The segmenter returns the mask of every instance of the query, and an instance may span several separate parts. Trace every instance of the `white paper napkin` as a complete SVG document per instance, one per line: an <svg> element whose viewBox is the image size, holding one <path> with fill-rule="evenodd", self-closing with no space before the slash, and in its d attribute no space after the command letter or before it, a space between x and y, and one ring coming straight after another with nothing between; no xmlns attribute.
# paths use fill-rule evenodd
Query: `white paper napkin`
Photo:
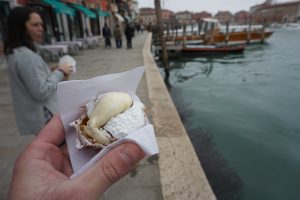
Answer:
<svg viewBox="0 0 300 200"><path fill-rule="evenodd" d="M76 73L76 60L72 57L68 55L65 55L59 59L59 64L58 64L59 66L63 64L70 64L73 68L73 69L72 73Z"/></svg>
<svg viewBox="0 0 300 200"><path fill-rule="evenodd" d="M98 153L95 151L86 149L80 150L76 148L76 142L77 136L75 128L69 126L69 123L79 118L80 115L84 112L83 108L87 102L104 93L114 91L121 92L125 92L134 97L140 80L144 72L144 67L139 67L126 72L101 76L86 80L81 80L67 81L59 83L57 90L57 95L61 117L65 129L66 139L72 166L75 173L70 177L72 178L81 174L103 156L111 149L123 142L127 141L137 143L147 156L156 154L159 152L154 132L153 126L148 123L144 127L129 135L109 145Z"/></svg>

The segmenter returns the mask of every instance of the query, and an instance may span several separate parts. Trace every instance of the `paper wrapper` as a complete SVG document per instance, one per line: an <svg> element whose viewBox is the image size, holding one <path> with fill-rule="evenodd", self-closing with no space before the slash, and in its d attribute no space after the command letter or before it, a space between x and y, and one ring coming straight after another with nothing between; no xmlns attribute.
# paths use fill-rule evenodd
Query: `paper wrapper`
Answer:
<svg viewBox="0 0 300 200"><path fill-rule="evenodd" d="M76 62L74 58L68 55L66 55L62 57L59 59L59 66L63 64L70 64L73 68L73 72L71 73L76 73Z"/></svg>
<svg viewBox="0 0 300 200"><path fill-rule="evenodd" d="M80 150L76 148L76 142L77 136L76 129L70 126L69 123L79 118L81 114L85 111L83 108L87 103L103 93L115 91L120 92L125 92L132 96L135 96L136 90L140 80L144 72L144 67L139 67L126 72L101 76L86 80L75 80L62 82L58 84L57 94L59 106L59 110L61 114L61 118L64 126L67 144L71 162L74 172L71 178L78 176L82 173L102 157L111 149L123 142L127 141L136 143L144 152L148 156L156 154L159 152L154 132L153 126L148 123L144 127L129 135L110 144L99 152L93 150L85 149Z"/></svg>

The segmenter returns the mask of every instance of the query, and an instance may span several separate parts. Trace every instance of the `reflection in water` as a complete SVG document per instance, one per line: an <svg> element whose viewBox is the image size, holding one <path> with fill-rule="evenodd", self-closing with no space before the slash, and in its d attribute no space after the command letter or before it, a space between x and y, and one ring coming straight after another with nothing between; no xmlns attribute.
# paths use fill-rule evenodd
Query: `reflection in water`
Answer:
<svg viewBox="0 0 300 200"><path fill-rule="evenodd" d="M164 81L168 90L171 90L172 88L172 86L169 79L170 79L170 76L167 76L165 73L164 80Z"/></svg>
<svg viewBox="0 0 300 200"><path fill-rule="evenodd" d="M212 72L213 68L213 59L209 59L210 61L209 60L208 65L205 65L203 69L202 67L202 73L206 75L208 78L209 76Z"/></svg>
<svg viewBox="0 0 300 200"><path fill-rule="evenodd" d="M187 74L176 73L177 81L178 82L183 82L188 80L191 79L199 74L198 72L193 72L195 73Z"/></svg>
<svg viewBox="0 0 300 200"><path fill-rule="evenodd" d="M198 157L201 162L201 165L212 188L213 191L218 200L241 200L243 196L243 183L241 179L238 175L235 169L232 168L217 147L212 132L208 130L204 130L198 126L193 126L193 119L196 114L192 105L191 105L183 98L182 89L177 87L173 87L170 93L178 111L181 119L185 126L190 138Z"/></svg>
<svg viewBox="0 0 300 200"><path fill-rule="evenodd" d="M213 71L214 66L216 63L219 64L229 65L234 64L241 64L245 63L244 55L242 54L234 54L232 55L219 55L215 56L197 57L177 57L177 58L170 61L170 71L175 71L174 74L177 78L176 82L184 82L191 79L196 77L200 74L206 75L206 77L209 77ZM190 66L196 66L192 69L191 70ZM170 83L165 82L169 85Z"/></svg>

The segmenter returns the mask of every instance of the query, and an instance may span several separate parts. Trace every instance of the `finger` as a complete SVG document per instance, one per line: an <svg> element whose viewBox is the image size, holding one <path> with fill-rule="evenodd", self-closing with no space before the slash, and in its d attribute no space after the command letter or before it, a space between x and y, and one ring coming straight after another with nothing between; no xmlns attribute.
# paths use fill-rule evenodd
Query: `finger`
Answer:
<svg viewBox="0 0 300 200"><path fill-rule="evenodd" d="M144 153L136 144L130 143L123 143L113 149L108 153L100 160L83 174L75 180L79 184L84 183L86 188L87 188L91 191L94 191L94 193L101 194L115 182L130 172L140 160L144 157Z"/></svg>
<svg viewBox="0 0 300 200"><path fill-rule="evenodd" d="M65 158L67 160L70 162L71 162L70 157L68 150L67 144L64 144L64 145L60 147L61 152L62 154Z"/></svg>
<svg viewBox="0 0 300 200"><path fill-rule="evenodd" d="M59 115L55 115L44 128L40 132L37 137L37 140L43 142L51 143L52 144L57 145L61 144L64 140L65 139L64 128L61 120Z"/></svg>

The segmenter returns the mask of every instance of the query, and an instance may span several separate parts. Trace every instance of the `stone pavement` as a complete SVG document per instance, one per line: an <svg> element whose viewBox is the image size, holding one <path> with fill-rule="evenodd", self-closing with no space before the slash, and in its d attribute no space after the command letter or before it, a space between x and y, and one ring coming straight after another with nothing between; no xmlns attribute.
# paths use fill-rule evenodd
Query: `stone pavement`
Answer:
<svg viewBox="0 0 300 200"><path fill-rule="evenodd" d="M125 46L125 39L123 39L123 49L116 49L112 39L113 48L109 49L105 49L102 42L100 47L83 51L80 55L75 56L77 63L77 73L69 78L72 79L86 79L101 75L126 71L139 66L143 66L143 56L142 52L147 34L145 33L142 35L137 34L133 41L133 49L126 50ZM0 61L0 199L6 199L6 195L10 180L14 161L18 155L35 136L20 136L16 127L13 110L11 103L10 91L6 68L2 61ZM101 199L108 200L114 199L131 200L139 199L148 200L158 200L162 199L161 186L157 161L157 157L154 156L142 161L135 170L113 186L103 195ZM137 93L147 108L151 107L150 106L147 90L147 84L144 75L138 88ZM151 122L151 116L149 116Z"/></svg>

